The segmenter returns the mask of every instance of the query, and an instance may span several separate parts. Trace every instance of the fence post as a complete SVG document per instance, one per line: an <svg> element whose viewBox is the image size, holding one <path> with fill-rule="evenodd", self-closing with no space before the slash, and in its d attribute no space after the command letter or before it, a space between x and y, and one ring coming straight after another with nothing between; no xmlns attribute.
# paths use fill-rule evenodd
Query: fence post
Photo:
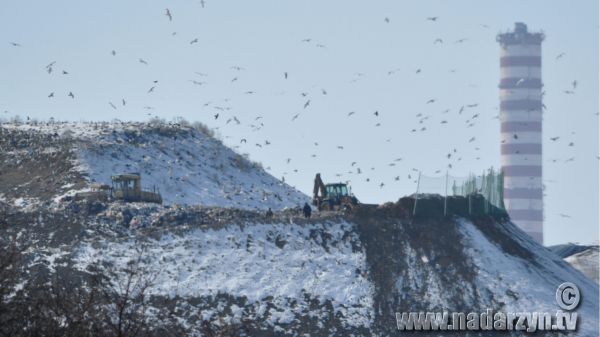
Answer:
<svg viewBox="0 0 600 337"><path fill-rule="evenodd" d="M420 185L421 171L419 171L419 175L417 185L417 190L415 196L415 200L413 210L413 217L416 213L416 210L418 198L419 188Z"/></svg>
<svg viewBox="0 0 600 337"><path fill-rule="evenodd" d="M448 170L446 173L445 187L445 191L444 208L444 216L448 215L447 214L447 197L448 191L447 193L448 185Z"/></svg>
<svg viewBox="0 0 600 337"><path fill-rule="evenodd" d="M468 212L470 216L471 214L471 193L469 193L468 196Z"/></svg>

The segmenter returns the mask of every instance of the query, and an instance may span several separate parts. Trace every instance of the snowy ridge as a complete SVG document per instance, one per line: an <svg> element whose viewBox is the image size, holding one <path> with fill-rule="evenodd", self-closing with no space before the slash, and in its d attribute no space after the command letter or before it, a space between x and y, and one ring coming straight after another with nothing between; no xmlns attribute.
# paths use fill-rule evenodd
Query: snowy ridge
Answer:
<svg viewBox="0 0 600 337"><path fill-rule="evenodd" d="M73 163L74 169L88 179L90 183L111 184L111 175L135 172L141 173L143 187L149 189L156 187L161 193L165 204L181 204L252 209L278 209L298 207L311 200L306 195L275 178L263 170L260 165L252 162L227 147L208 133L205 129L176 124L157 123L111 122L113 123L71 122L70 123L10 124L2 124L4 128L50 135L57 137L73 139L77 157ZM75 190L70 193L61 193L58 197L74 194ZM78 189L84 191L90 189Z"/></svg>
<svg viewBox="0 0 600 337"><path fill-rule="evenodd" d="M493 307L498 311L501 307L504 312L546 312L553 313L560 309L556 304L555 293L558 286L564 282L572 282L579 287L582 294L583 301L576 310L583 318L578 324L579 331L573 335L592 336L591 331L597 331L598 325L598 287L591 281L579 273L564 267L564 263L535 242L523 233L514 238L522 241L533 255L533 261L528 261L505 252L499 247L485 237L483 233L470 222L462 218L459 222L459 229L463 234L465 249L477 267L476 288L482 290L493 291Z"/></svg>
<svg viewBox="0 0 600 337"><path fill-rule="evenodd" d="M599 253L599 246L592 246L581 252L572 255L565 258L564 260L595 282L599 284L599 266L600 262Z"/></svg>
<svg viewBox="0 0 600 337"><path fill-rule="evenodd" d="M230 225L220 230L208 230L194 229L182 235L167 233L158 238L140 241L130 238L124 241L84 242L76 252L77 267L84 271L92 262L111 261L123 268L129 260L135 260L141 250L149 272L157 275L152 292L157 295L210 298L222 293L245 298L253 308L251 312L273 325L292 323L299 315L322 315L322 309L310 312L307 298L316 299L322 304L329 300L336 314L340 314L342 323L351 327L369 327L373 318L372 298L373 286L368 280L365 253L360 247L360 242L350 223L343 222L305 225L271 224ZM215 308L198 314L208 319L215 313Z"/></svg>

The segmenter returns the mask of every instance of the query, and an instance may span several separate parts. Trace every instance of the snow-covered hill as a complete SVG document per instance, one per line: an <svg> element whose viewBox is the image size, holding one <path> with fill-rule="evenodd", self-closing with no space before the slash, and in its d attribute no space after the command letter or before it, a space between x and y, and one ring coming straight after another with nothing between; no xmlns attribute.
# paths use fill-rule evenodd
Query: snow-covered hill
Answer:
<svg viewBox="0 0 600 337"><path fill-rule="evenodd" d="M309 200L307 196L265 172L260 164L254 163L228 148L212 136L206 128L163 123L81 123L3 124L1 128L5 138L5 146L9 147L14 140L20 138L27 147L18 151L14 149L5 154L11 160L19 161L29 159L45 152L73 152L55 160L71 166L64 165L59 172L54 171L54 175L76 174L85 179L86 183L74 184L73 179L66 179L62 189L56 190L57 196L72 194L76 191L90 187L90 183L111 184L111 175L134 172L141 173L143 186L147 188L159 188L165 204L192 204L253 209L278 209L301 206ZM21 184L30 184L25 176ZM62 147L55 146L59 141ZM21 167L25 171L31 168Z"/></svg>
<svg viewBox="0 0 600 337"><path fill-rule="evenodd" d="M161 324L173 321L190 335L210 335L204 332L231 328L240 336L397 336L395 312L425 311L482 312L487 308L504 312L556 312L555 291L562 282L574 282L581 291L583 300L577 309L579 330L572 336L598 336L598 285L512 224L503 211L483 212L485 201L482 196L441 198L435 195L419 196L419 212L413 216L415 198L408 197L380 206L362 205L345 214L318 212L310 219L304 219L296 209L283 209L301 204L308 198L228 149L200 129L173 125L75 123L63 124L4 126L0 129L0 257L9 242L21 250L20 265L4 273L0 262L0 277L12 282L0 283L0 305L10 303L24 312L29 322L40 322L39 316L27 316L34 307L29 300L37 293L53 295L44 291L60 279L69 278L70 288L84 294L102 285L109 299L96 305L95 312L109 312L132 272L150 280L139 315L152 318L154 335L160 335ZM92 183L108 183L112 173L139 171L146 186L158 185L168 205L63 198L73 193L91 188ZM273 218L265 218L264 207L279 209ZM421 336L439 336L438 332L421 332ZM556 336L555 332L536 332L541 336ZM0 310L0 324L7 311ZM43 307L42 313L57 309ZM89 280L99 277L96 286Z"/></svg>

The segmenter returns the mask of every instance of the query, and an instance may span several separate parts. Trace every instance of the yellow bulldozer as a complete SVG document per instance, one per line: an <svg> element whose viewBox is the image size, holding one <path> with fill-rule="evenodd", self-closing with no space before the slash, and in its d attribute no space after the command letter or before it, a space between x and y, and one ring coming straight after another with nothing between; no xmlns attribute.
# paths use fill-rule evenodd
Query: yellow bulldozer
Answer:
<svg viewBox="0 0 600 337"><path fill-rule="evenodd" d="M152 190L143 190L141 184L141 177L139 173L130 173L126 174L113 175L111 178L112 182L112 186L110 189L110 198L118 200L123 200L127 202L141 202L162 203L162 197L159 191L154 186Z"/></svg>
<svg viewBox="0 0 600 337"><path fill-rule="evenodd" d="M349 190L347 184L343 183L338 183L324 184L319 173L317 173L314 181L313 198L313 205L317 207L320 210L349 210L360 203L358 200Z"/></svg>

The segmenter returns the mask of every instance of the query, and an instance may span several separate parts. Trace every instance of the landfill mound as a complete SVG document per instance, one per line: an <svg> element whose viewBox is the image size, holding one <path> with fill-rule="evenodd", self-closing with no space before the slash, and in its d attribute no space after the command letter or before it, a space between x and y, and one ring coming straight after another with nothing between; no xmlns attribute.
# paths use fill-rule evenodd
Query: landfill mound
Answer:
<svg viewBox="0 0 600 337"><path fill-rule="evenodd" d="M142 185L148 189L158 188L165 204L180 204L253 209L280 209L300 206L310 200L306 195L268 174L260 164L251 161L225 146L200 124L195 126L162 122L144 123L93 122L67 123L52 122L31 124L0 124L0 200L24 207L37 203L57 203L64 197L87 191L100 184L111 185L111 175L136 172L141 175Z"/></svg>

